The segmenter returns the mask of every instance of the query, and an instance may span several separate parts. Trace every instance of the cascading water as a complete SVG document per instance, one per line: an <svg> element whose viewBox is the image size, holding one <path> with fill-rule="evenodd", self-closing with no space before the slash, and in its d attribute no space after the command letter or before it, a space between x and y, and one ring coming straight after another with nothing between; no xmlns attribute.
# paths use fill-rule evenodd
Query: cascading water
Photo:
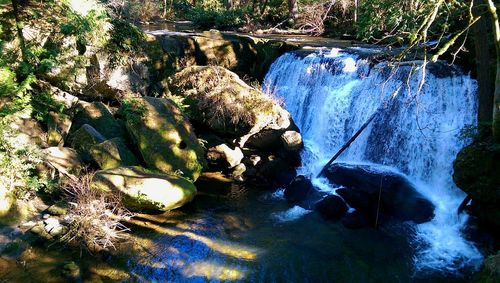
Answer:
<svg viewBox="0 0 500 283"><path fill-rule="evenodd" d="M340 157L339 161L355 163L372 163L391 167L405 174L418 185L418 190L436 205L435 217L431 222L416 225L416 242L423 247L417 251L414 260L416 269L435 269L452 271L465 266L477 265L483 259L478 250L461 236L461 231L467 219L467 215L457 215L456 210L465 195L454 184L452 178L452 163L457 153L468 142L460 137L461 129L470 124L476 124L476 82L459 71L442 63L428 64L423 77L422 62L407 62L391 69L387 63L373 63L352 51L334 49L326 54L314 52L308 54L288 53L280 57L271 67L264 81L264 91L284 99L285 106L292 114L303 135L305 149L302 154L303 163L299 173L311 176L316 187L334 193L335 188L324 179L315 178L321 168L381 105L385 107L371 124Z"/></svg>

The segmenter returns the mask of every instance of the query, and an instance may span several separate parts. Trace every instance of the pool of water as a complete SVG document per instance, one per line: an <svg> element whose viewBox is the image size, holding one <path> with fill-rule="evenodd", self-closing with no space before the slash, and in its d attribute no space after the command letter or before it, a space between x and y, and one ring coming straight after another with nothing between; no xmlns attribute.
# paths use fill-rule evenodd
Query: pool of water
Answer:
<svg viewBox="0 0 500 283"><path fill-rule="evenodd" d="M412 243L412 231L409 225L396 225L375 229L348 230L339 222L324 221L318 214L289 206L280 194L258 189L247 189L242 186L213 184L206 188L200 188L200 193L192 204L182 209L161 215L140 215L129 221L128 225L133 231L132 236L115 252L88 256L76 249L35 241L28 244L21 242L17 250L2 253L0 260L0 282L29 282L37 278L44 278L48 282L58 282L67 280L62 271L65 264L72 261L80 267L81 278L92 281L177 282L224 282L228 281L259 282L436 282L445 280L449 282L466 282L468 277L438 272L426 273L415 273L411 262L417 243Z"/></svg>

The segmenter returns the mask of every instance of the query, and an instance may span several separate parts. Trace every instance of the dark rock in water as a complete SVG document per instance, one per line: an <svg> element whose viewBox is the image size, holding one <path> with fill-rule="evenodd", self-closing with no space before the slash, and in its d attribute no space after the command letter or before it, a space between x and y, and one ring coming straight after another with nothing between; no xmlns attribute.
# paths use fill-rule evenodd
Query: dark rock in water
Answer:
<svg viewBox="0 0 500 283"><path fill-rule="evenodd" d="M291 165L288 161L273 156L273 158L268 158L269 160L262 165L259 170L259 174L263 177L268 181L270 186L276 188L285 186L291 182L297 173L295 167Z"/></svg>
<svg viewBox="0 0 500 283"><path fill-rule="evenodd" d="M284 195L287 201L291 203L297 203L302 201L306 199L309 193L314 189L312 184L310 180L306 177L302 175L298 175L300 176L295 177L291 183L285 188Z"/></svg>
<svg viewBox="0 0 500 283"><path fill-rule="evenodd" d="M333 220L338 219L344 215L348 211L348 207L343 200L338 196L334 195L330 195L319 201L315 206L315 210L319 212L325 219Z"/></svg>
<svg viewBox="0 0 500 283"><path fill-rule="evenodd" d="M454 170L453 179L457 186L469 195L472 199L472 203L469 210L472 215L477 216L479 221L486 227L495 227L494 230L499 230L500 226L500 176L497 163L500 158L500 148L490 139L482 141L477 141L461 150L458 154L454 164Z"/></svg>
<svg viewBox="0 0 500 283"><path fill-rule="evenodd" d="M409 220L417 223L421 223L429 221L434 217L434 205L415 189L414 185L404 176L395 172L386 170L370 165L351 165L343 163L333 163L324 174L331 182L346 188L337 190L337 192L349 205L368 215L375 215L378 213L393 217L405 221Z"/></svg>
<svg viewBox="0 0 500 283"><path fill-rule="evenodd" d="M294 178L285 188L284 194L286 199L289 203L297 205L305 209L314 210L317 203L325 198L326 193L315 190L311 182L307 177L301 175Z"/></svg>
<svg viewBox="0 0 500 283"><path fill-rule="evenodd" d="M347 214L343 217L341 221L343 225L347 228L352 229L359 229L364 228L369 226L365 215L364 215L358 211L354 211L352 212Z"/></svg>

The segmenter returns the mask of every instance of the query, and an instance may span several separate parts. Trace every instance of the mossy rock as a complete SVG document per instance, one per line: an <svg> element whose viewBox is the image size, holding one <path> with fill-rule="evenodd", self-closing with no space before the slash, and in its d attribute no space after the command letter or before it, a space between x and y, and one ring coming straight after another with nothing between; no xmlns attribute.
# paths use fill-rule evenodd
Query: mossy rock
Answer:
<svg viewBox="0 0 500 283"><path fill-rule="evenodd" d="M90 103L84 102L80 102L77 107L70 133L70 140L74 140L73 134L76 130L80 129L85 123L91 126L104 136L106 139L110 139L118 137L126 140L127 134L124 125L114 118L113 115L106 105L101 102L96 102Z"/></svg>
<svg viewBox="0 0 500 283"><path fill-rule="evenodd" d="M82 127L72 134L72 138L71 147L75 149L79 154L83 161L89 162L93 160L91 153L91 148L95 145L99 144L105 141L107 139L95 129L91 126L85 123Z"/></svg>
<svg viewBox="0 0 500 283"><path fill-rule="evenodd" d="M192 180L196 180L200 174L205 164L204 156L204 152L195 135L193 128L188 120L174 103L167 99L149 97L134 99L133 103L140 111L129 113L125 113L126 124L127 128L138 148L146 164L151 168L164 173L181 173L183 176ZM131 111L122 107L121 112Z"/></svg>
<svg viewBox="0 0 500 283"><path fill-rule="evenodd" d="M258 124L262 124L263 127L281 118L280 112L286 112L288 120L291 116L269 97L263 94L258 90L249 86L234 73L224 68L215 66L191 66L176 74L169 79L169 87L172 94L186 98L184 102L189 105L188 113L191 119L206 125L214 131L222 135L237 137L246 134Z"/></svg>
<svg viewBox="0 0 500 283"><path fill-rule="evenodd" d="M72 124L70 116L62 113L50 112L48 116L47 123L47 144L50 146L63 146Z"/></svg>
<svg viewBox="0 0 500 283"><path fill-rule="evenodd" d="M97 171L93 179L92 188L115 194L119 193L123 194L123 201L125 206L130 209L136 211L166 211L180 207L193 199L197 191L193 183L187 179L179 176L151 172L141 167L121 167L113 169Z"/></svg>
<svg viewBox="0 0 500 283"><path fill-rule="evenodd" d="M497 162L500 160L500 145L495 144L491 141L484 141L482 142L476 142L466 147L460 151L454 163L454 171L453 178L457 186L472 197L473 200L488 203L495 203L500 204L500 176Z"/></svg>
<svg viewBox="0 0 500 283"><path fill-rule="evenodd" d="M90 154L102 170L110 169L122 166L134 166L140 164L134 154L130 151L124 142L121 138L112 138L114 139L107 140L99 144L93 145L90 150Z"/></svg>
<svg viewBox="0 0 500 283"><path fill-rule="evenodd" d="M495 283L500 282L500 253L499 251L496 255L492 255L486 258L484 262L483 267L479 273L475 276L473 282L482 283Z"/></svg>

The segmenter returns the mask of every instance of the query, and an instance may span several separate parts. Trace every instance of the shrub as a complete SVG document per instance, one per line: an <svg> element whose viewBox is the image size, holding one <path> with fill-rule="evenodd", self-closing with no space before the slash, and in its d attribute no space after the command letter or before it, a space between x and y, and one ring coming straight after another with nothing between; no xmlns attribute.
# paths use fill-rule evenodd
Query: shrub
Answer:
<svg viewBox="0 0 500 283"><path fill-rule="evenodd" d="M201 7L196 7L189 12L188 17L193 23L195 25L201 28L208 29L206 28L227 29L235 29L242 26L246 22L244 21L245 15L245 10L241 9L228 10L210 9L205 9Z"/></svg>
<svg viewBox="0 0 500 283"><path fill-rule="evenodd" d="M87 173L76 179L69 181L64 189L66 199L70 205L68 213L71 220L68 231L61 239L63 241L80 245L81 248L91 252L96 252L116 247L117 242L125 238L126 232L130 230L120 222L132 216L130 212L123 207L121 203L121 196L117 195L107 194L101 191L91 188L91 182L93 177L93 173Z"/></svg>

